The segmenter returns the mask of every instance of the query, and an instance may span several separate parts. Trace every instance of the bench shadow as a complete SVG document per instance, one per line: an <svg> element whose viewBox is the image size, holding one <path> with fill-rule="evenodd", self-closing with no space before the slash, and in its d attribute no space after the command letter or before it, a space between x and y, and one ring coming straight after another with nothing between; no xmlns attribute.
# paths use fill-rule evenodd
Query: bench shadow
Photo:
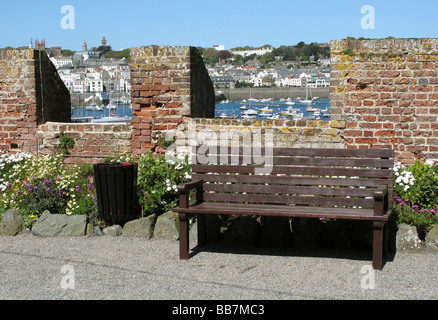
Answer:
<svg viewBox="0 0 438 320"><path fill-rule="evenodd" d="M201 246L197 244L191 249L190 258L194 257L199 254L205 252L219 254L223 253L228 254L256 255L267 256L314 258L320 258L365 261L372 263L372 249L333 248L328 248L315 246L285 247L270 247L253 245L235 244L231 244L219 242L212 242ZM383 268L387 262L392 262L394 259L396 252L390 250L383 259Z"/></svg>

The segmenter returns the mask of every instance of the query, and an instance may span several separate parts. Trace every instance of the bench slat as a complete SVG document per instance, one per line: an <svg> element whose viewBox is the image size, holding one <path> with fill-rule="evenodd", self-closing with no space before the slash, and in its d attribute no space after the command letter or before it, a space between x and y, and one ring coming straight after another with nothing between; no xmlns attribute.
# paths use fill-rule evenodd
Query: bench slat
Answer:
<svg viewBox="0 0 438 320"><path fill-rule="evenodd" d="M368 188L342 187L336 187L332 188L328 187L291 186L261 185L238 184L204 184L203 189L206 192L214 191L212 192L232 193L236 192L241 193L252 193L292 195L310 195L333 196L344 196L367 197L373 197L376 189Z"/></svg>
<svg viewBox="0 0 438 320"><path fill-rule="evenodd" d="M235 175L213 174L203 174L196 173L192 174L192 179L201 179L205 182L241 183L262 184L283 185L324 186L354 186L377 187L380 185L388 185L388 187L393 187L393 183L392 179L380 179L376 178L364 179L358 179L352 178L348 179L331 177L332 178L308 177L273 176L255 175Z"/></svg>
<svg viewBox="0 0 438 320"><path fill-rule="evenodd" d="M306 196L272 195L260 194L216 193L204 193L203 197L206 202L212 201L219 202L246 203L285 204L321 205L330 206L350 206L371 207L375 204L373 199L357 198L314 196Z"/></svg>
<svg viewBox="0 0 438 320"><path fill-rule="evenodd" d="M264 172L268 172L273 175L278 174L303 175L334 176L352 176L369 177L388 178L392 177L392 169L379 169L381 170L365 169L335 168L329 167L298 167L276 166L272 167L236 165L192 165L192 172L201 173L211 172L216 173L243 173L247 174L251 173L254 174L256 169L263 169Z"/></svg>
<svg viewBox="0 0 438 320"><path fill-rule="evenodd" d="M215 159L218 163L210 163L213 164L250 165L257 164L261 165L265 164L276 165L288 165L311 166L328 166L349 167L358 168L356 167L375 168L392 168L395 162L391 159L356 159L334 158L301 158L279 157L261 157L259 156L247 158L243 156L234 156L230 155L228 156L219 156ZM198 162L197 164L203 164Z"/></svg>
<svg viewBox="0 0 438 320"><path fill-rule="evenodd" d="M306 148L273 148L267 151L275 156L282 156L295 157L299 156L314 157L338 157L345 158L349 157L364 158L394 158L394 151L391 149L343 149L321 148L310 149ZM208 154L212 155L225 153L229 155L233 154L248 155L252 155L256 152L262 154L266 154L266 147L227 147L209 146L208 148L205 146L197 146L193 148L193 153L203 155Z"/></svg>
<svg viewBox="0 0 438 320"><path fill-rule="evenodd" d="M345 208L321 207L273 205L271 204L264 204L262 205L254 204L216 203L208 202L199 204L193 205L187 209L181 208L175 208L175 212L184 212L196 214L232 214L255 215L298 217L317 218L344 219L378 221L387 221L390 213L389 211L387 215L381 216L374 216L374 209Z"/></svg>

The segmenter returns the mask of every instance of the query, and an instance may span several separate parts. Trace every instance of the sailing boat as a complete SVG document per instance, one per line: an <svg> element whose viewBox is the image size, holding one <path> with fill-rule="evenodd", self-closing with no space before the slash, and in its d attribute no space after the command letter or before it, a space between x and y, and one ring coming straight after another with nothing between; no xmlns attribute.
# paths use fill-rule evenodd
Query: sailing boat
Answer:
<svg viewBox="0 0 438 320"><path fill-rule="evenodd" d="M309 95L309 87L307 83L306 86L306 99L300 101L301 103L309 105L313 102L313 99L308 97ZM310 94L311 96L311 93Z"/></svg>

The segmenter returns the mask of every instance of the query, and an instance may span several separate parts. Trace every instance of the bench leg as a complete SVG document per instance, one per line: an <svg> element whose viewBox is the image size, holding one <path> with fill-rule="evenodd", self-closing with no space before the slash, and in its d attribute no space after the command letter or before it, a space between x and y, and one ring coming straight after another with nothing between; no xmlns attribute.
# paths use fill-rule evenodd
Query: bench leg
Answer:
<svg viewBox="0 0 438 320"><path fill-rule="evenodd" d="M189 258L189 218L187 214L178 214L180 231L179 229L180 235L179 239L180 249L180 259L183 260L188 260Z"/></svg>
<svg viewBox="0 0 438 320"><path fill-rule="evenodd" d="M206 244L207 240L206 233L206 216L205 214L201 214L197 216L197 220L198 236L198 246L202 246Z"/></svg>
<svg viewBox="0 0 438 320"><path fill-rule="evenodd" d="M376 270L382 270L383 262L383 247L384 242L383 240L384 236L384 232L383 228L385 223L377 221L378 222L373 222L373 255L372 253L373 259L373 268Z"/></svg>

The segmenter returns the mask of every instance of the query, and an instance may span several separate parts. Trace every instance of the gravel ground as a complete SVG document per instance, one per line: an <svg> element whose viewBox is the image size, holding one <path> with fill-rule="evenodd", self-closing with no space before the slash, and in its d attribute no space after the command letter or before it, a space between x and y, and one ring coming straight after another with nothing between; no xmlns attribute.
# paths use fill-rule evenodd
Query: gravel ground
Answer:
<svg viewBox="0 0 438 320"><path fill-rule="evenodd" d="M309 250L248 248L233 249L219 245L209 245L200 251L196 250L189 261L178 260L178 242L161 240L147 240L135 238L118 237L42 238L31 235L22 235L17 237L0 237L0 300L105 300L109 299L124 300L316 300L387 300L398 299L421 300L438 298L438 254L397 253L387 261L382 271L370 272L370 253L366 252L313 249Z"/></svg>

